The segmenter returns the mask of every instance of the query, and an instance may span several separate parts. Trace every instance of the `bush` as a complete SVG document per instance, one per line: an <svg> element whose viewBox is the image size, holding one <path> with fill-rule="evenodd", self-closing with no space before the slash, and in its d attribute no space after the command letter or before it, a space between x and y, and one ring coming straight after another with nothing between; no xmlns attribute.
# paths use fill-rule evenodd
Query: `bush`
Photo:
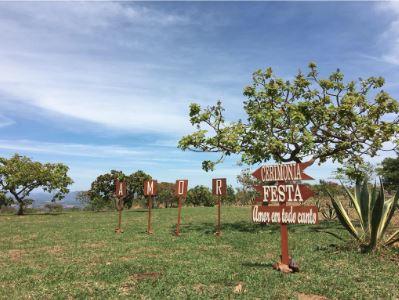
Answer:
<svg viewBox="0 0 399 300"><path fill-rule="evenodd" d="M63 207L62 204L56 203L48 203L45 205L45 209L49 211L47 212L54 213L59 213L63 211Z"/></svg>
<svg viewBox="0 0 399 300"><path fill-rule="evenodd" d="M187 201L186 199L187 204L191 204L195 206L202 206L200 205L207 206L214 206L215 203L212 195L210 191L207 187L203 186L195 186L195 187L189 190L187 196Z"/></svg>

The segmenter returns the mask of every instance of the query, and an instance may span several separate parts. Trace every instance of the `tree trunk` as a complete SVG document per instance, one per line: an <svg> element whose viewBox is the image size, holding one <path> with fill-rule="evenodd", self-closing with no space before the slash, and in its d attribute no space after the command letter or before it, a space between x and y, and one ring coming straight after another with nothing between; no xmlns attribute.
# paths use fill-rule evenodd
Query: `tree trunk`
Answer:
<svg viewBox="0 0 399 300"><path fill-rule="evenodd" d="M23 209L23 203L21 202L19 202L19 208L17 214L18 215L23 215L24 214Z"/></svg>

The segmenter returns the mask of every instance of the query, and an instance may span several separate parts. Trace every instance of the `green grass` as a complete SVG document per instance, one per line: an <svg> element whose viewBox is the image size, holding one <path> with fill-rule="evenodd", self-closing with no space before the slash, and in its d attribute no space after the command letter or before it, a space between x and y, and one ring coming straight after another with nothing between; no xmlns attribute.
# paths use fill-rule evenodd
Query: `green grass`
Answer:
<svg viewBox="0 0 399 300"><path fill-rule="evenodd" d="M216 208L182 208L182 236L177 238L174 234L177 209L163 209L153 210L153 221L154 235L145 234L147 218L146 210L124 211L122 221L125 232L119 236L113 232L118 218L116 212L93 213L89 212L74 212L55 215L0 216L1 235L0 240L0 297L6 299L24 298L39 299L133 298L144 299L186 299L213 298L278 299L297 298L298 293L319 295L334 299L358 299L399 298L399 271L397 263L390 258L398 256L398 251L394 250L380 254L361 254L350 244L346 244L329 235L313 231L314 226L290 225L289 232L290 255L299 263L301 272L293 274L282 274L272 269L271 265L279 259L279 225L265 226L250 223L250 208L222 207L223 236L218 238L213 235L216 213ZM325 223L318 225L343 236L348 236L337 223ZM242 293L234 293L234 288L241 282Z"/></svg>

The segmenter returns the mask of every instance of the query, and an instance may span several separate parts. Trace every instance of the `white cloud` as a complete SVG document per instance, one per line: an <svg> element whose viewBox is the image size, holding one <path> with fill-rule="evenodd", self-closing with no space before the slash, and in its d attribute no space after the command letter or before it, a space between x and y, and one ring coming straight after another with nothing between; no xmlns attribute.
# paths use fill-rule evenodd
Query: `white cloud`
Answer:
<svg viewBox="0 0 399 300"><path fill-rule="evenodd" d="M165 57L160 45L168 42L168 38L163 34L165 30L173 37L173 29L166 29L171 26L179 26L190 20L186 17L147 8L143 5L116 3L66 3L41 3L37 5L8 3L0 3L0 42L2 46L0 50L0 92L17 102L37 107L41 110L83 120L117 129L180 134L185 131L189 124L187 114L188 110L189 96L200 92L204 89L192 84L181 87L177 74L184 62L178 58Z"/></svg>
<svg viewBox="0 0 399 300"><path fill-rule="evenodd" d="M87 144L65 143L54 143L25 140L0 140L0 149L17 151L22 151L32 153L45 153L50 154L71 156L88 157L99 158L133 156L135 157L149 154L148 152L141 149L134 149L116 145L101 145Z"/></svg>
<svg viewBox="0 0 399 300"><path fill-rule="evenodd" d="M389 26L383 33L380 38L379 44L383 47L384 51L381 58L386 62L391 63L389 64L399 65L399 1L382 1L377 3L376 7L378 12L386 18L388 18L391 20Z"/></svg>
<svg viewBox="0 0 399 300"><path fill-rule="evenodd" d="M6 127L11 125L16 124L14 123L16 122L11 119L7 117L0 114L0 128Z"/></svg>

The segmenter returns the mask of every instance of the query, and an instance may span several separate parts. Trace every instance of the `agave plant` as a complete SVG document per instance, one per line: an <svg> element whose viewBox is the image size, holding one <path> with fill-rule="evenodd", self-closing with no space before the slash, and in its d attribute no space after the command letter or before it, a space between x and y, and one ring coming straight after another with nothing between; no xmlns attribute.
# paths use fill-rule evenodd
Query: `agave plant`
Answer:
<svg viewBox="0 0 399 300"><path fill-rule="evenodd" d="M364 181L363 184L359 183L356 184L354 194L345 186L343 186L357 214L359 225L353 222L341 202L335 198L327 191L332 201L333 206L340 222L348 231L360 244L362 251L366 252L373 250L380 245L392 245L399 240L399 229L386 238L385 235L386 231L395 212L395 208L398 204L399 196L399 189L395 196L388 200L385 199L383 186L381 182L379 189L375 184L373 188L369 189L367 181Z"/></svg>

